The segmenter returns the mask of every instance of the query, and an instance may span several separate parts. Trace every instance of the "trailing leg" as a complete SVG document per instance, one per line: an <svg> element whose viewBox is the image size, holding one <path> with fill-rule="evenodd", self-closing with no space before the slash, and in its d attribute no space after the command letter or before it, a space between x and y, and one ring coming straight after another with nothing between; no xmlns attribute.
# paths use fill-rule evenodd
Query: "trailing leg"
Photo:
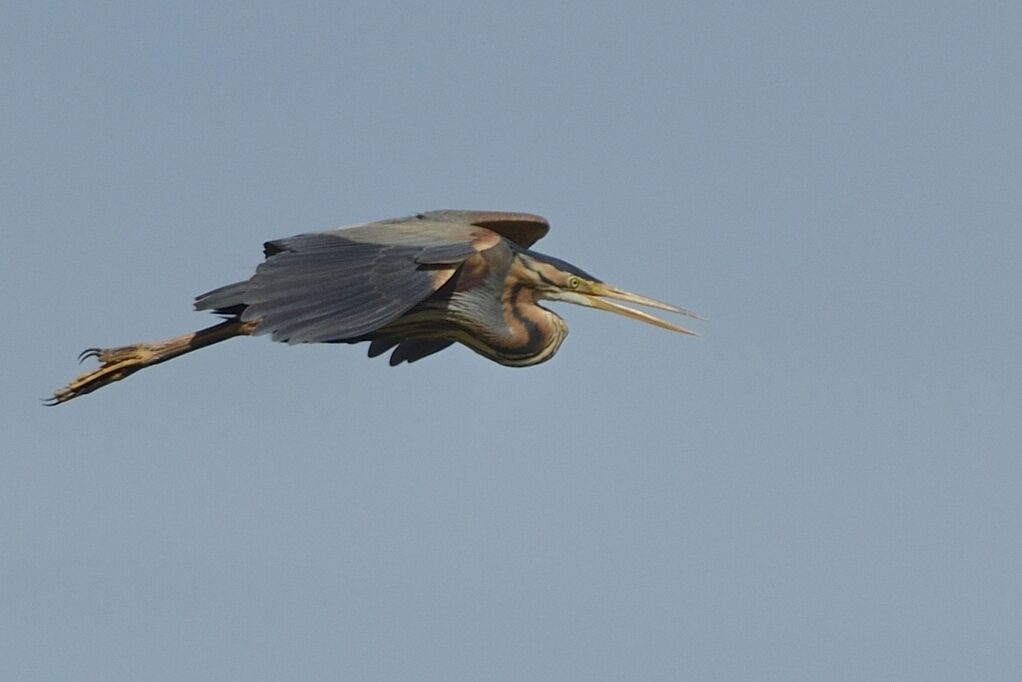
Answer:
<svg viewBox="0 0 1022 682"><path fill-rule="evenodd" d="M50 399L46 401L47 405L56 405L96 390L130 375L142 369L236 336L250 335L256 326L256 322L244 322L238 319L232 319L202 330L157 342L135 344L111 349L89 348L78 357L80 361L93 357L97 358L101 364L98 368L80 375L63 388L57 390Z"/></svg>

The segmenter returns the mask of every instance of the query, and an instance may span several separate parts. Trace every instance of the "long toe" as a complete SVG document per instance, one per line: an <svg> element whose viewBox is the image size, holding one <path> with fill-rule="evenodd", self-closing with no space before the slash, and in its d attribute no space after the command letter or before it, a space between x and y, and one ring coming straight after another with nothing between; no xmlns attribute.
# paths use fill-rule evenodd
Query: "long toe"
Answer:
<svg viewBox="0 0 1022 682"><path fill-rule="evenodd" d="M91 392L124 378L145 367L152 362L154 353L145 343L111 349L89 348L80 355L80 361L94 357L104 364L97 368L79 375L64 387L55 391L51 397L44 401L45 405L53 406Z"/></svg>

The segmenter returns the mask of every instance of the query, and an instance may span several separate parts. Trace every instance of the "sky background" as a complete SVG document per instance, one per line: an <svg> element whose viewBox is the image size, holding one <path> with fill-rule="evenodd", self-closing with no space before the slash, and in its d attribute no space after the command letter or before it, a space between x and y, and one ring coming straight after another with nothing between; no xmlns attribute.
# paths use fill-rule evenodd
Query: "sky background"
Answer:
<svg viewBox="0 0 1022 682"><path fill-rule="evenodd" d="M24 680L404 679L409 680L1018 680L1022 675L1022 315L1022 44L1018 3L580 3L420 3L5 3L0 12L0 276L6 324L0 347L0 678ZM215 318L190 311L192 296L250 275L266 239L437 208L520 209L549 217L553 230L537 247L616 285L705 313L698 340L575 306L557 306L573 330L554 361L529 369L502 368L460 347L395 370L360 347L275 345L266 338L235 340L174 361L53 410L38 401L76 374L80 349L153 340L207 326Z"/></svg>

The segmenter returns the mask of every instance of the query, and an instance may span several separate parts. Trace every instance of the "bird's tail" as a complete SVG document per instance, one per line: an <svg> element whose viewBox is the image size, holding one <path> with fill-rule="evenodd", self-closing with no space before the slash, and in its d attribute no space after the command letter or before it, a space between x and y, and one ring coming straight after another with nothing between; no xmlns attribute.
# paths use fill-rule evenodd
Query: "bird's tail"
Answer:
<svg viewBox="0 0 1022 682"><path fill-rule="evenodd" d="M158 342L133 344L128 346L107 349L95 348L86 349L79 356L80 361L94 357L101 363L100 367L80 375L63 388L56 390L44 404L57 405L96 390L130 375L146 367L160 363L213 344L238 336L252 334L256 324L235 318L196 332L185 334Z"/></svg>

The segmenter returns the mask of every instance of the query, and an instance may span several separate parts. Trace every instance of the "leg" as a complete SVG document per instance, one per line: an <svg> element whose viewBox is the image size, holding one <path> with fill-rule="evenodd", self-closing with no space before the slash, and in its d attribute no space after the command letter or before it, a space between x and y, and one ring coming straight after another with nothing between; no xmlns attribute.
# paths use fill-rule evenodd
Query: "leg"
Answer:
<svg viewBox="0 0 1022 682"><path fill-rule="evenodd" d="M80 354L79 361L94 357L102 364L98 368L80 375L63 388L57 390L44 404L56 405L96 390L130 375L146 367L160 363L209 345L237 336L251 334L257 324L233 319L200 331L153 343L142 343L110 349L90 348Z"/></svg>

